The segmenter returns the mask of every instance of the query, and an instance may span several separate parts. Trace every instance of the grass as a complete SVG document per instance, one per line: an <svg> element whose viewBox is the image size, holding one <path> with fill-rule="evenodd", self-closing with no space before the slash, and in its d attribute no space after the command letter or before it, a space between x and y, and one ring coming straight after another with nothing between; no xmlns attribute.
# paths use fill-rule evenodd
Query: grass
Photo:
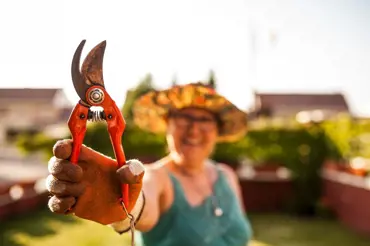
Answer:
<svg viewBox="0 0 370 246"><path fill-rule="evenodd" d="M253 226L255 239L251 246L363 246L370 245L370 238L366 238L355 233L334 220L319 219L299 218L276 214L261 214L259 215L251 215L250 218Z"/></svg>
<svg viewBox="0 0 370 246"><path fill-rule="evenodd" d="M56 215L51 213L47 210L41 210L32 214L13 219L9 221L0 223L0 246L63 246L67 245L76 246L116 246L129 245L129 239L127 235L122 236L115 233L109 228L95 223L79 219L69 216ZM250 216L256 238L250 246L309 246L313 245L318 246L362 246L369 245L370 239L362 238L334 221L315 219L299 219L283 215L270 215L266 214L258 215L255 214Z"/></svg>
<svg viewBox="0 0 370 246"><path fill-rule="evenodd" d="M53 214L47 210L41 210L29 215L13 219L4 223L0 223L0 246L64 246L68 245L75 246L116 246L129 245L129 237L119 235L113 232L111 228L89 221L76 218L76 217Z"/></svg>

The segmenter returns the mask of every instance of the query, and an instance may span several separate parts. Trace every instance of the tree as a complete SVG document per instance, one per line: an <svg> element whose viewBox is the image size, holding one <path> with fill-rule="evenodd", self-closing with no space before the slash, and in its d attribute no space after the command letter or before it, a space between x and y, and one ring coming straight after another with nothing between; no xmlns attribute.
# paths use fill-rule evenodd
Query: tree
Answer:
<svg viewBox="0 0 370 246"><path fill-rule="evenodd" d="M209 73L208 84L208 86L214 89L216 89L217 85L216 87L216 83L215 74L213 70L212 69Z"/></svg>
<svg viewBox="0 0 370 246"><path fill-rule="evenodd" d="M130 90L127 91L126 96L125 102L122 109L123 116L124 116L126 121L130 123L131 122L133 117L132 108L134 103L136 99L145 94L153 90L154 90L154 88L152 76L149 72L138 84L134 89Z"/></svg>
<svg viewBox="0 0 370 246"><path fill-rule="evenodd" d="M176 86L178 84L177 80L177 76L175 75L173 75L171 83L171 86Z"/></svg>

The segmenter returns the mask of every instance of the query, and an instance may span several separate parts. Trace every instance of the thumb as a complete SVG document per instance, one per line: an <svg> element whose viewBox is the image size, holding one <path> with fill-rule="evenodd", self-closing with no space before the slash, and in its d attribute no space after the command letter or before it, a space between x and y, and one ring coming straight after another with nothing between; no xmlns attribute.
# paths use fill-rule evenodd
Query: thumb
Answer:
<svg viewBox="0 0 370 246"><path fill-rule="evenodd" d="M134 184L140 183L142 180L145 170L143 163L138 160L134 159L133 159L126 162L126 165L123 166L116 171L118 177L121 183Z"/></svg>

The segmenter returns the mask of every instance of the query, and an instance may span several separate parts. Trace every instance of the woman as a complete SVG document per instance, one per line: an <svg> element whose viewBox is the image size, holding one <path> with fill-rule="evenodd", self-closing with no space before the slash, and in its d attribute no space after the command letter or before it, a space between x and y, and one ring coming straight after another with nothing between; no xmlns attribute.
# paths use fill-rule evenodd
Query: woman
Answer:
<svg viewBox="0 0 370 246"><path fill-rule="evenodd" d="M164 158L145 167L138 160L131 160L123 167L117 170L114 160L84 146L81 151L79 165L70 164L67 159L71 152L71 140L59 141L54 148L54 156L49 163L50 174L47 180L47 188L54 196L50 198L49 207L55 213L73 213L77 216L110 226L119 233L128 232L132 221L141 235L142 243L148 246L193 245L232 246L247 245L251 237L251 227L246 217L238 180L232 169L226 165L212 162L209 158L216 143L222 141L234 141L246 134L246 115L214 90L199 83L194 83L181 86L176 86L167 90L151 92L138 99L133 108L135 123L144 129L157 133L166 132L169 154ZM127 208L122 206L116 199L120 194L120 183L129 183L130 202Z"/></svg>

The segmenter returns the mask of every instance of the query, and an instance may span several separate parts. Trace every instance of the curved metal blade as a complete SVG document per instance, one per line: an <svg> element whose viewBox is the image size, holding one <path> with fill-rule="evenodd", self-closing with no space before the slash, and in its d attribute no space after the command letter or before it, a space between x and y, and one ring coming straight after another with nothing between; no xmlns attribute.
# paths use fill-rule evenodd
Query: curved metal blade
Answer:
<svg viewBox="0 0 370 246"><path fill-rule="evenodd" d="M76 91L81 100L87 104L86 99L86 92L90 85L86 84L85 80L80 71L80 59L82 51L83 48L86 41L87 40L82 40L78 47L77 48L73 57L71 68L71 72L73 84Z"/></svg>
<svg viewBox="0 0 370 246"><path fill-rule="evenodd" d="M97 84L103 87L104 87L103 72L103 62L104 54L106 46L106 41L103 41L92 49L84 60L81 71L82 75L84 78L86 83L90 85L97 85Z"/></svg>

